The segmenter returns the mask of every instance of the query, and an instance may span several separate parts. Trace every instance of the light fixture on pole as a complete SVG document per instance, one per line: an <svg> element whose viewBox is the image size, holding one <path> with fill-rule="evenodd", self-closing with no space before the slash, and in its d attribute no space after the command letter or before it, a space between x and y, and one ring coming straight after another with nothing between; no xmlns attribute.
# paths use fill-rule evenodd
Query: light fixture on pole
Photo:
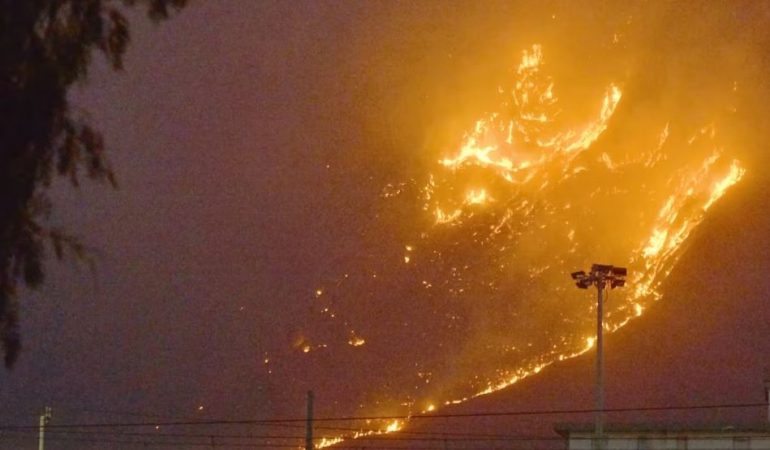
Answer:
<svg viewBox="0 0 770 450"><path fill-rule="evenodd" d="M628 269L611 265L593 264L590 273L580 271L571 273L571 278L575 280L577 288L586 289L591 286L596 286L598 291L597 300L597 326L596 343L597 347L596 366L596 401L595 424L595 438L597 450L603 450L603 412L604 408L603 365L603 291L607 288L613 289L617 287L624 287Z"/></svg>

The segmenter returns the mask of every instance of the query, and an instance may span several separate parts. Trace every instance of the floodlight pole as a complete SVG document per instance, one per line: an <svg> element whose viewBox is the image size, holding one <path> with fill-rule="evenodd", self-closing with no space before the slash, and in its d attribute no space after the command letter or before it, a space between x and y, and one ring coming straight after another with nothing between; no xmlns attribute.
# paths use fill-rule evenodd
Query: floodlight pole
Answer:
<svg viewBox="0 0 770 450"><path fill-rule="evenodd" d="M586 289L593 285L597 287L597 329L595 343L597 348L596 359L596 390L595 427L595 450L604 450L604 376L603 345L603 302L604 290L624 286L626 281L627 269L603 264L593 264L590 273L580 271L571 273L572 279L576 281L576 286L581 289Z"/></svg>
<svg viewBox="0 0 770 450"><path fill-rule="evenodd" d="M603 431L604 419L603 415L604 407L604 384L603 343L603 293L605 281L600 278L597 282L597 327L596 342L597 346L596 363L596 401L595 424L595 431L597 446L597 450L603 450Z"/></svg>

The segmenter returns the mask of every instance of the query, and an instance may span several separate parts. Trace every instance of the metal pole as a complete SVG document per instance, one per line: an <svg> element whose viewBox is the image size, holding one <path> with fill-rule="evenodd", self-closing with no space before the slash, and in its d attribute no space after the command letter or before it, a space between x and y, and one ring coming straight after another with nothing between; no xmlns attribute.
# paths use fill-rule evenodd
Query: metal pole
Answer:
<svg viewBox="0 0 770 450"><path fill-rule="evenodd" d="M44 450L44 444L45 426L51 416L51 408L46 406L43 411L39 418L39 450Z"/></svg>
<svg viewBox="0 0 770 450"><path fill-rule="evenodd" d="M604 436L604 392L603 331L603 295L606 288L612 289L624 286L626 282L627 268L603 264L593 264L590 273L581 270L569 274L579 289L587 289L591 286L597 286L597 302L596 345L597 349L596 356L596 394L595 421L595 432L593 449L601 450L605 447Z"/></svg>
<svg viewBox="0 0 770 450"><path fill-rule="evenodd" d="M308 391L307 396L307 414L306 435L306 439L305 450L314 450L313 437L313 404L314 396L313 391Z"/></svg>
<svg viewBox="0 0 770 450"><path fill-rule="evenodd" d="M45 417L42 413L39 418L39 450L44 450L44 435L45 421Z"/></svg>
<svg viewBox="0 0 770 450"><path fill-rule="evenodd" d="M770 377L767 377L764 382L767 405L767 420L770 424Z"/></svg>
<svg viewBox="0 0 770 450"><path fill-rule="evenodd" d="M597 450L603 450L603 412L604 408L603 363L603 292L605 280L600 278L597 284L598 293L597 302L597 343L596 366L596 402L595 425L595 436L597 444L596 446Z"/></svg>

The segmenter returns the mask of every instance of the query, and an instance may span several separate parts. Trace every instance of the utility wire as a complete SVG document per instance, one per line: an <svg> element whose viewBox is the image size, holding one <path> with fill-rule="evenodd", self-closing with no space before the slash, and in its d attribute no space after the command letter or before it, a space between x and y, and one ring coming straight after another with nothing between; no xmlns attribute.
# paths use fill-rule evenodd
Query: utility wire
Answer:
<svg viewBox="0 0 770 450"><path fill-rule="evenodd" d="M474 433L466 432L462 433L446 431L439 432L403 430L398 430L399 435L436 436L442 437L447 436L480 437L497 438L507 440L512 439L516 439L520 436L502 434ZM317 430L358 433L366 434L370 438L376 433L382 433L382 429L361 429L363 428L324 426L323 425L313 427ZM275 424L265 424L257 423L251 425L261 427L274 428L305 429L306 425L277 423ZM93 432L93 434L134 435L161 436L173 436L173 434L148 432L146 433L133 433L121 431L122 432ZM109 413L117 415L130 415L154 418L158 418L162 417L167 418L172 417L141 413L127 413L105 410L104 413ZM206 434L201 436L219 438L238 437L242 435L218 435ZM56 410L62 410L82 412L97 412L81 409L57 407ZM50 430L49 433L66 433L66 431L60 431ZM12 428L16 425L8 425L6 429L13 431ZM38 433L38 430L29 430L30 433ZM81 431L76 433L88 433L85 431ZM187 436L193 436L195 435L181 434ZM305 435L300 436L304 439ZM26 427L22 425L17 427Z"/></svg>
<svg viewBox="0 0 770 450"><path fill-rule="evenodd" d="M272 434L268 435L248 434L175 433L151 432L103 431L79 431L67 429L63 430L49 430L48 433L66 435L108 435L134 437L177 437L217 439L305 439L306 435L278 435ZM543 437L515 435L443 432L423 432L403 430L398 432L399 435L418 435L414 438L404 437L397 438L383 434L360 435L359 439L386 439L409 440L436 440L440 441L447 440L447 436L452 436L451 440L466 441L480 440L495 441L526 440L543 440ZM361 433L363 430L352 428L322 427L315 427L315 429L329 429L337 431L344 431ZM37 430L9 430L5 432L33 434L38 434ZM316 440L322 440L322 436ZM348 439L353 438L348 435Z"/></svg>
<svg viewBox="0 0 770 450"><path fill-rule="evenodd" d="M304 440L306 435L227 435L205 434L163 433L159 434L145 433L98 432L88 431L51 431L50 434L67 435L89 435L93 436L112 435L131 437L153 437L157 438L164 437L214 439L269 440L274 439ZM415 437L387 435L362 436L357 439L365 440L410 441L440 442L447 441L453 442L506 441L564 441L564 437L552 435L544 436L531 436L526 435L497 437L487 437L483 436L473 437ZM699 435L698 440L722 440L725 436L715 435ZM752 433L751 436L757 438L770 438L770 431L762 433ZM593 440L593 436L572 436L571 440ZM628 440L626 436L617 437L607 436L605 440ZM657 437L639 436L635 439L644 440L660 439ZM12 431L16 433L35 435L35 431ZM315 439L320 441L324 437L319 437Z"/></svg>
<svg viewBox="0 0 770 450"><path fill-rule="evenodd" d="M148 440L138 440L95 438L85 438L52 436L46 440L61 442L99 443L122 444L132 445L136 446L141 445L146 445L172 447L200 447L211 448L212 442L191 442L181 441L175 442ZM217 442L214 444L216 448L282 448L297 449L299 444L265 443L227 443ZM445 450L445 447L414 446L414 445L405 446L401 445L372 445L366 444L366 450ZM361 445L334 445L334 450L361 450ZM510 447L484 447L488 450L510 450ZM5 435L0 435L0 440L18 440L20 439Z"/></svg>
<svg viewBox="0 0 770 450"><path fill-rule="evenodd" d="M547 410L528 410L489 412L433 414L406 416L399 415L375 416L351 416L314 418L314 422L364 421L379 420L408 420L450 418L499 417L552 415L573 414L585 414L599 412L595 409L551 409ZM121 422L48 425L50 429L83 428L140 427L183 426L276 424L304 422L308 419L304 418L261 419L229 419L190 421L149 422ZM666 406L619 408L603 408L604 413L623 412L641 412L686 410L687 411L726 408L737 408L766 407L767 403L738 403L734 404L695 405L687 406ZM6 426L0 426L0 430L23 429L37 429L36 426Z"/></svg>

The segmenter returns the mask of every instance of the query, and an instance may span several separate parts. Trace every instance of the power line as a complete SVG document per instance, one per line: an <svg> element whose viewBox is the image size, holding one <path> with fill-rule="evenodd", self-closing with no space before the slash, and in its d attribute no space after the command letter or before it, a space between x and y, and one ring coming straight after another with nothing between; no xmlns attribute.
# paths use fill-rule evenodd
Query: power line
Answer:
<svg viewBox="0 0 770 450"><path fill-rule="evenodd" d="M422 419L449 418L496 417L494 416L526 416L572 414L585 414L598 412L596 409L578 409L568 410L532 410L492 412L464 413L450 413L408 416L379 416L347 417L317 418L316 421L350 421L407 419L411 420ZM604 413L621 412L642 412L661 411L684 410L696 410L726 408L766 407L767 403L745 403L743 404L701 405L693 406L670 406L648 407L622 408L607 408L603 409ZM303 419L268 419L277 422L293 422Z"/></svg>
<svg viewBox="0 0 770 450"><path fill-rule="evenodd" d="M175 442L151 440L143 440L139 439L135 440L108 438L84 438L72 437L52 436L49 440L60 442L103 443L120 444L161 446L170 447L202 447L211 448L212 442L205 442L179 441ZM287 448L296 449L299 444L267 443L234 443L218 442L215 444L217 448ZM444 450L444 447L415 446L413 445L406 446L402 445L375 445L367 444L365 449L370 450L382 449L383 450ZM335 445L334 450L361 450L361 445ZM18 438L6 435L0 435L0 440L18 440ZM485 447L490 450L510 450L510 447Z"/></svg>
<svg viewBox="0 0 770 450"><path fill-rule="evenodd" d="M446 418L503 417L574 414L581 414L596 413L597 409L550 409L548 410L528 410L489 412L433 414L406 416L389 415L377 416L357 416L325 417L313 419L317 422L406 420L414 420ZM161 427L184 426L227 425L261 425L305 422L307 418L282 418L280 419L227 419L192 421L95 423L49 425L49 428L65 429L70 428L100 428L123 427ZM642 412L686 410L688 411L727 408L767 407L767 403L736 403L733 404L695 405L687 406L665 406L618 408L607 408L602 411L606 413L627 412ZM0 430L23 429L37 428L30 426L7 426L0 426Z"/></svg>
<svg viewBox="0 0 770 450"><path fill-rule="evenodd" d="M109 435L123 437L158 438L183 438L247 440L302 440L306 436L296 435L234 435L167 433L161 433L157 434L151 433L112 432L108 431L99 432L87 431L67 431L51 431L50 435L69 436L100 436ZM456 442L533 441L561 440L561 438L550 436L537 437L533 436L522 436L492 437L481 436L477 437L431 437L425 436L419 437L376 435L360 436L359 439L365 440L412 441L430 442L434 441L439 442L449 441ZM28 435L34 435L31 430L18 430L10 432ZM342 439L354 439L351 435ZM315 441L320 441L324 437L318 437Z"/></svg>
<svg viewBox="0 0 770 450"><path fill-rule="evenodd" d="M273 439L293 439L297 440L304 439L305 435L266 435L244 434L210 434L133 432L115 431L86 431L64 430L51 430L50 434L67 435L90 435L94 436L109 435L131 437L145 437L162 438L166 437L177 438L236 439L266 440ZM374 439L428 441L442 441L446 440L467 441L539 440L546 440L552 437L501 435L478 435L468 434L446 438L452 433L437 433L426 433L440 437L410 437L402 436L398 437L385 435L365 435L358 438L363 439ZM12 430L8 432L23 434L34 434L34 430ZM324 439L322 435L315 440Z"/></svg>
<svg viewBox="0 0 770 450"><path fill-rule="evenodd" d="M107 435L113 435L131 437L154 437L169 436L191 438L195 437L208 439L217 438L259 438L267 440L274 438L289 438L297 440L302 440L303 436L244 436L169 434L155 435L148 433L85 432L68 431L53 432L50 440L61 441L100 443L149 444L160 446L199 446L208 447L212 445L211 441L202 442L198 441L168 441L153 439L136 439L132 440L112 438L94 437L77 437L83 434L94 436ZM545 442L564 441L566 438L555 436L511 436L504 438L417 438L385 436L363 436L364 441L382 439L396 443L409 442L450 442L454 443L487 442ZM277 443L245 443L217 442L217 446L223 448L241 448L245 447L258 448L297 448L299 444ZM369 449L429 448L431 447L397 447L392 445L381 447L373 446L369 443L365 446ZM699 436L697 440L722 440L724 436ZM336 445L334 449L360 449L362 446L344 446ZM627 440L627 436L617 437L606 436L607 441L620 440ZM31 431L21 430L11 432L33 437ZM752 437L759 438L765 438L770 437L770 432L761 434L753 434ZM658 439L658 437L637 436L636 440L651 440ZM573 437L572 440L591 440L595 438L588 437ZM9 435L0 435L0 439L19 439Z"/></svg>
<svg viewBox="0 0 770 450"><path fill-rule="evenodd" d="M254 440L259 439L263 440L276 439L304 439L304 436L296 435L263 435L211 434L173 433L132 432L116 431L86 431L64 430L50 430L49 434L68 435L89 435L94 436L109 435L131 437L175 438L236 439L250 439ZM32 430L10 430L11 433L30 434L34 434Z"/></svg>
<svg viewBox="0 0 770 450"><path fill-rule="evenodd" d="M404 430L398 430L399 435L409 435L442 436L481 437L505 439L516 439L520 436L501 434L477 433L471 433L467 432L461 433L446 431L437 432ZM253 435L232 435L210 434L193 435L181 433L176 434L147 432L143 433L117 432L91 432L95 434L136 435L159 436L190 436L222 438L253 437L261 437ZM370 438L376 433L382 433L382 429L366 429L349 427L319 426L315 426L315 430L361 433L366 435ZM306 429L303 425L277 423L278 424L264 424L259 423L251 425L262 427L273 428ZM147 417L163 417L149 414L135 413L135 415L141 415ZM59 409L66 409L70 411L86 411L81 409L65 408L56 408ZM12 431L15 425L9 425L6 429ZM68 431L59 431L51 430L50 432L66 433ZM85 431L75 431L71 433L90 433ZM303 439L305 435L296 437ZM23 428L27 426L18 426L18 428ZM265 437L278 437L276 436L262 436ZM22 432L18 429L14 431Z"/></svg>
<svg viewBox="0 0 770 450"><path fill-rule="evenodd" d="M381 435L360 436L355 439L368 440L444 442L442 441L457 442L476 442L487 441L491 442L508 441L564 441L564 437L551 435L547 436L529 436L525 435L492 437L481 436L475 437L419 437L397 436L381 434ZM172 434L135 433L72 431L52 431L51 434L70 435L111 435L131 437L174 437L183 438L263 440L279 439L284 440L288 439L297 440L305 439L305 435L227 435L205 434L186 434L182 433ZM722 440L725 436L713 435L698 436L698 440ZM572 436L570 440L594 440L594 436ZM770 438L770 432L766 433L752 433L752 437L761 438ZM628 436L606 437L605 440L627 440ZM638 436L634 439L643 440L650 440L659 439L659 437ZM351 435L342 439L354 439ZM319 437L314 440L320 441L324 437ZM28 431L19 431L19 433L31 433Z"/></svg>
<svg viewBox="0 0 770 450"><path fill-rule="evenodd" d="M206 433L202 434L182 433L147 432L105 431L81 431L65 429L63 430L50 430L48 433L68 435L108 435L137 437L176 437L228 439L304 439L305 435L278 435L272 434L268 435L248 434L216 434ZM439 431L433 432L425 432L402 430L398 435L434 436L430 438L397 438L404 440L446 440L449 435L451 439L462 440L473 440L472 438L480 438L475 440L536 440L542 439L538 437L496 434L443 432ZM315 427L318 429L359 433L367 433L367 431L355 428L329 427ZM384 434L364 434L358 437L369 439L395 439ZM34 433L34 430L19 429L6 431L16 433ZM370 430L369 433L375 433L377 430ZM304 428L300 425L295 428ZM349 439L353 436L345 436Z"/></svg>

